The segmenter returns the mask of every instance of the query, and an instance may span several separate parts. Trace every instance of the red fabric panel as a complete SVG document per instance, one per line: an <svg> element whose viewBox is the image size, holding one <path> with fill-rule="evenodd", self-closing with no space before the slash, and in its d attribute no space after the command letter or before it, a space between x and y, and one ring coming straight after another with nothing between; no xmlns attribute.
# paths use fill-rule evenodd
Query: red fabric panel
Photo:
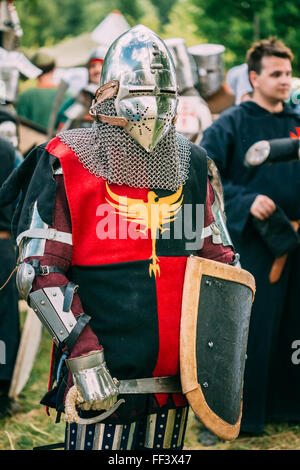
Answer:
<svg viewBox="0 0 300 470"><path fill-rule="evenodd" d="M180 327L182 294L182 289L187 258L185 257L160 257L160 276L156 277L157 300L157 304L159 328L159 351L157 363L152 376L160 376L177 375L179 372L179 347ZM185 398L181 395L172 395L176 406L184 405L186 403ZM161 407L167 402L168 394L157 394L156 397ZM173 296L168 295L174 290ZM176 290L173 286L177 286Z"/></svg>

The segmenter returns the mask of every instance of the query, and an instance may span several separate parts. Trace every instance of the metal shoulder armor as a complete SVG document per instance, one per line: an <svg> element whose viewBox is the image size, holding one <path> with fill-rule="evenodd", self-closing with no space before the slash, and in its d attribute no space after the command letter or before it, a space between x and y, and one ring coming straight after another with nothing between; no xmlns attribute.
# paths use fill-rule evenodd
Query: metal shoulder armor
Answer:
<svg viewBox="0 0 300 470"><path fill-rule="evenodd" d="M40 215L38 210L37 201L34 202L29 218L30 220L28 229L18 235L16 241L19 248L19 260L22 261L27 258L35 256L43 256L44 254L46 241L51 240L72 245L72 234L60 231L53 228L50 228L48 224L44 222Z"/></svg>

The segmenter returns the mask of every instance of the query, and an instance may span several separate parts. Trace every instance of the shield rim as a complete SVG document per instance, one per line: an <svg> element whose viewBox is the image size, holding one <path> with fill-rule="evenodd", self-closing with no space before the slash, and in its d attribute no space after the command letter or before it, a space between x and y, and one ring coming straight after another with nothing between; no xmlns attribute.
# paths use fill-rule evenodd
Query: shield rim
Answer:
<svg viewBox="0 0 300 470"><path fill-rule="evenodd" d="M191 255L187 261L184 283L182 301L182 310L180 336L180 373L182 390L195 414L205 426L217 436L222 439L227 440L233 440L239 435L242 413L242 399L239 417L235 424L229 424L218 416L208 405L205 399L201 386L198 382L197 375L196 350L196 335L199 299L202 276L206 275L239 283L244 285L252 290L252 303L255 295L255 279L249 272L238 267Z"/></svg>

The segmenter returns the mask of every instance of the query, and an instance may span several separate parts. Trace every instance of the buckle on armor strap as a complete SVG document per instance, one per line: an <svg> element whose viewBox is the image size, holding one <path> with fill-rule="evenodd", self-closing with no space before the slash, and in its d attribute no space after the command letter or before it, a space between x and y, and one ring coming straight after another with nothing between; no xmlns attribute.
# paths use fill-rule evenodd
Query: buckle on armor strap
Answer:
<svg viewBox="0 0 300 470"><path fill-rule="evenodd" d="M52 228L48 229L48 239L51 240L55 240L56 238L57 231L58 230Z"/></svg>
<svg viewBox="0 0 300 470"><path fill-rule="evenodd" d="M47 267L46 265L44 266L40 266L40 275L45 276L50 274L50 270L48 265Z"/></svg>

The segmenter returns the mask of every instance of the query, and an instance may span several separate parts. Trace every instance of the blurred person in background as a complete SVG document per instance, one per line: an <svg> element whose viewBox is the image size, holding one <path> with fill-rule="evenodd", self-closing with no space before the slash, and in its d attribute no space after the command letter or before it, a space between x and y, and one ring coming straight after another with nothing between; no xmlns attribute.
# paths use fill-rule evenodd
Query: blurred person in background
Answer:
<svg viewBox="0 0 300 470"><path fill-rule="evenodd" d="M244 101L245 101L251 98L253 89L251 84L249 80L248 71L248 66L246 63L234 67L230 69L227 73L226 77L226 81L228 85L234 94L235 96L235 105L237 105Z"/></svg>
<svg viewBox="0 0 300 470"><path fill-rule="evenodd" d="M17 99L19 78L20 71L25 76L33 78L39 74L40 70L32 65L23 54L16 50L19 40L23 33L15 7L12 1L8 2L1 0L0 5L0 82L1 86L0 101L0 186L23 160L19 147L18 121L14 106ZM1 348L0 361L0 417L9 416L18 411L18 404L9 398L9 391L14 370L20 339L20 331L18 301L18 293L16 287L15 276L10 276L16 265L16 250L11 234L11 220L15 203L0 208L0 336Z"/></svg>
<svg viewBox="0 0 300 470"><path fill-rule="evenodd" d="M0 417L9 416L18 410L16 403L9 399L8 395L15 364L20 338L20 332L18 302L18 295L14 276L10 279L5 288L1 289L13 271L16 265L16 256L15 247L11 237L11 219L13 211L13 204L0 209L0 258L1 262L0 269L0 330L1 350L5 357L0 357ZM0 137L0 186L12 172L16 163L15 150L11 142L7 139ZM1 124L0 125L0 136L1 134Z"/></svg>
<svg viewBox="0 0 300 470"><path fill-rule="evenodd" d="M13 146L15 151L15 155L14 168L17 168L22 162L24 157L19 150L19 142L18 127L18 123L17 116L8 110L0 107L0 137L1 137L9 141Z"/></svg>
<svg viewBox="0 0 300 470"><path fill-rule="evenodd" d="M192 55L188 51L186 44L183 38L171 38L164 40L174 60L179 95L176 122L176 130L192 142L198 144L200 143L204 130L212 124L212 117L207 104L201 96L195 86L199 80L196 63Z"/></svg>
<svg viewBox="0 0 300 470"><path fill-rule="evenodd" d="M34 54L31 60L35 66L42 70L42 74L37 78L37 86L28 89L21 93L16 104L16 109L17 113L20 117L30 121L39 126L47 130L51 113L57 90L57 85L53 81L53 76L56 65L55 59L50 55L42 50L40 50ZM68 99L69 95L66 93L64 100Z"/></svg>
<svg viewBox="0 0 300 470"><path fill-rule="evenodd" d="M57 120L59 130L65 130L78 127L90 127L92 124L91 116L89 114L89 109L100 81L102 67L105 55L107 51L107 47L103 46L99 46L92 51L87 62L88 76L88 84L79 91L78 95L74 98L70 98L59 108Z"/></svg>
<svg viewBox="0 0 300 470"><path fill-rule="evenodd" d="M87 64L89 79L89 83L93 83L97 85L99 84L100 80L101 73L104 60L107 51L107 47L99 46L97 48L93 50L90 56Z"/></svg>
<svg viewBox="0 0 300 470"><path fill-rule="evenodd" d="M219 114L234 104L234 96L232 92L225 81L225 69L224 56L225 48L223 44L205 43L189 47L188 51L192 56L196 63L198 78L196 85L195 85L201 96L207 104L212 116L213 120L217 118Z"/></svg>

